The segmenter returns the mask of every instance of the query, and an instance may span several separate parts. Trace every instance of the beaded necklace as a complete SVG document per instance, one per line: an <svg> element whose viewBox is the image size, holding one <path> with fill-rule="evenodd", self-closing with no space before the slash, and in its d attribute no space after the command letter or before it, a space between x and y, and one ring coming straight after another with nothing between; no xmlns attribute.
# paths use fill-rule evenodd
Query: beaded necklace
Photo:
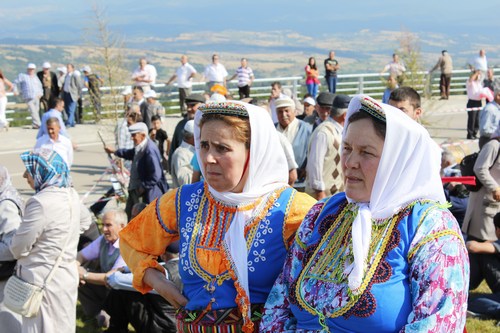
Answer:
<svg viewBox="0 0 500 333"><path fill-rule="evenodd" d="M199 207L193 227L193 237L190 238L189 245L189 256L192 267L197 274L207 283L204 287L207 291L214 292L216 285L221 286L224 281L230 279L232 275L231 266L221 274L213 275L206 271L199 263L196 257L196 248L206 248L223 252L222 247L224 236L230 225L236 212L253 210L253 214L245 223L245 229L247 250L249 250L254 240L259 223L269 211L281 194L287 187L281 188L255 201L241 205L231 205L216 200L210 193L205 183L205 195L201 198Z"/></svg>

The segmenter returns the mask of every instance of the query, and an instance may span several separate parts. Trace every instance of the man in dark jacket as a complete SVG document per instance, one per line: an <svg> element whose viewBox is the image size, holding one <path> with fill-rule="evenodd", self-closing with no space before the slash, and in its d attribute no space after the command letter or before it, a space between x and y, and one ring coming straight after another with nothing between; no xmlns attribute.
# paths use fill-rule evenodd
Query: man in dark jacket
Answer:
<svg viewBox="0 0 500 333"><path fill-rule="evenodd" d="M145 123L139 122L129 126L129 131L132 137L134 144L134 148L128 149L115 149L107 146L104 148L107 153L112 153L127 160L132 160L132 164L130 174L129 192L125 210L130 220L133 205L138 202L150 203L168 190L168 185L166 181L161 163L161 155L158 148L155 143L148 139L148 129Z"/></svg>
<svg viewBox="0 0 500 333"><path fill-rule="evenodd" d="M41 105L43 108L44 112L48 111L50 106L55 98L59 97L60 90L59 89L57 76L54 72L50 71L51 65L49 62L44 62L42 66L44 70L37 72L37 76L42 84L43 90L43 94L40 100Z"/></svg>

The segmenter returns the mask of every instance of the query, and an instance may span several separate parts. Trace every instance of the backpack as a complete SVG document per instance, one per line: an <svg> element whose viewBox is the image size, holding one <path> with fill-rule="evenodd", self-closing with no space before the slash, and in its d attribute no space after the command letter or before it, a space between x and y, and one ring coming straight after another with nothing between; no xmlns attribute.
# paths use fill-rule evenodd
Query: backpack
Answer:
<svg viewBox="0 0 500 333"><path fill-rule="evenodd" d="M469 185L465 184L465 186L469 191L476 192L482 187L482 183L480 181L476 176L473 169L479 153L477 152L471 154L464 157L460 163L460 167L461 175L464 176L474 176L476 180L476 185Z"/></svg>
<svg viewBox="0 0 500 333"><path fill-rule="evenodd" d="M479 152L476 152L471 154L464 157L460 163L460 170L462 176L474 176L476 180L476 185L469 185L465 184L465 186L469 191L476 192L480 190L483 185L478 178L474 172L474 166L476 162ZM494 164L498 158L500 154L500 148L494 161Z"/></svg>

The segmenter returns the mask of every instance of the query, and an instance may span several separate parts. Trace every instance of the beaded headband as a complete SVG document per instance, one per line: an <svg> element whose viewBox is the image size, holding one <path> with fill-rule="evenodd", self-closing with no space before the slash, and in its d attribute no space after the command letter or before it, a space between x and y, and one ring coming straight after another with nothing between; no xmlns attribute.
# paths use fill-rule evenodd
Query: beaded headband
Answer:
<svg viewBox="0 0 500 333"><path fill-rule="evenodd" d="M230 102L223 102L221 103L209 103L201 105L198 109L204 114L202 115L216 114L246 118L250 118L248 112L245 106L243 105Z"/></svg>
<svg viewBox="0 0 500 333"><path fill-rule="evenodd" d="M372 99L367 97L365 97L361 99L361 105L360 110L367 112L370 115L378 120L384 122L385 124L386 120L386 116L384 111L382 107Z"/></svg>

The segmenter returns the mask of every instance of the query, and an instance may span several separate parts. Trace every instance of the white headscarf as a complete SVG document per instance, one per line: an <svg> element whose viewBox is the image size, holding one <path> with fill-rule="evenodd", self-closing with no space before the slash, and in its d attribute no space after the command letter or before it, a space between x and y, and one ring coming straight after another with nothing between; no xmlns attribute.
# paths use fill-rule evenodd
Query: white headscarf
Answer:
<svg viewBox="0 0 500 333"><path fill-rule="evenodd" d="M251 132L251 140L248 167L248 176L245 184L242 193L218 192L208 184L209 191L217 200L234 205L252 202L282 187L287 186L288 172L286 158L278 139L276 130L268 113L265 109L249 104L237 101L228 101L223 103L211 104L215 107L225 108L232 103L244 106L248 110ZM246 292L246 296L249 298L247 251L244 229L246 220L254 214L252 210L243 212L237 211L224 239L224 243L230 254L229 260L234 264L238 282ZM194 133L196 153L202 174L206 175L200 155L200 122L203 114L199 109L195 115L195 124Z"/></svg>
<svg viewBox="0 0 500 333"><path fill-rule="evenodd" d="M431 138L427 130L400 110L389 105L376 102L366 95L357 95L350 102L347 113L343 136L345 136L349 125L349 117L360 110L362 98L367 98L376 104L382 107L386 118L386 134L382 153L372 190L369 203L358 203L359 211L353 223L352 232L354 259L354 267L349 276L349 287L354 293L359 287L363 279L368 251L371 240L372 219L384 219L392 216L412 201L419 199L429 199L442 203L446 202L440 177L441 153L440 148ZM353 202L351 198L347 198L349 202Z"/></svg>
<svg viewBox="0 0 500 333"><path fill-rule="evenodd" d="M6 200L10 200L14 202L23 213L24 209L24 202L21 197L18 191L14 188L12 184L10 175L6 167L0 165L0 201Z"/></svg>

